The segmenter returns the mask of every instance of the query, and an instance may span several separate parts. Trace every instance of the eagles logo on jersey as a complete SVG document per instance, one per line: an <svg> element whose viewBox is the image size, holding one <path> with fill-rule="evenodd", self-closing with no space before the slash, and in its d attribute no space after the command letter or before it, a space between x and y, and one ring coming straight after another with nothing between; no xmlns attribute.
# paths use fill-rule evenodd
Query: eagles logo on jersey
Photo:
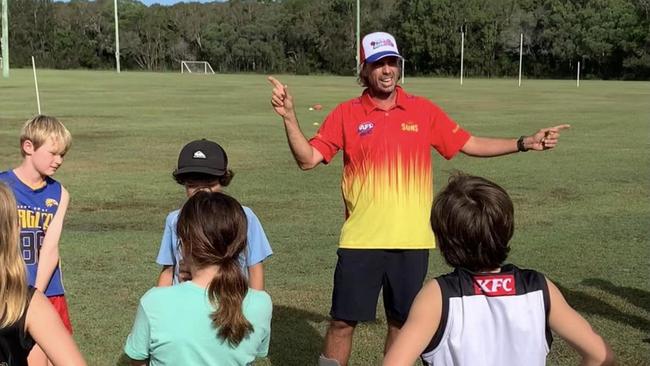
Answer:
<svg viewBox="0 0 650 366"><path fill-rule="evenodd" d="M58 201L55 201L57 200L51 198L47 198L45 201L46 208L47 207L59 206L58 205Z"/></svg>

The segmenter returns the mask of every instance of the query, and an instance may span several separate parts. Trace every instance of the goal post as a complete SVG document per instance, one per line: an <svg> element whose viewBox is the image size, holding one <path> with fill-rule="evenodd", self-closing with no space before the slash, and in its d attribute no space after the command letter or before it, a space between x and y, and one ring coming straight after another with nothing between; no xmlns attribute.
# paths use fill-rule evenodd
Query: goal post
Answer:
<svg viewBox="0 0 650 366"><path fill-rule="evenodd" d="M1 21L2 25L1 28L2 30L0 39L0 43L1 53L0 62L2 65L2 74L4 78L9 78L9 48L8 25L8 0L1 0Z"/></svg>
<svg viewBox="0 0 650 366"><path fill-rule="evenodd" d="M209 74L213 74L215 73L212 68L209 62L205 61L190 61L183 60L181 63L181 73L188 73Z"/></svg>

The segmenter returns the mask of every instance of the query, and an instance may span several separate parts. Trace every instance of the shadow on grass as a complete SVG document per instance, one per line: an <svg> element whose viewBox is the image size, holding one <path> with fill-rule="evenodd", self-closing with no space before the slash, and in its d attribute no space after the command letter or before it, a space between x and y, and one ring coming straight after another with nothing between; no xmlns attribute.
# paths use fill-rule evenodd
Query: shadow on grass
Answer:
<svg viewBox="0 0 650 366"><path fill-rule="evenodd" d="M604 317L619 323L627 325L645 332L650 328L650 321L642 317L624 313L620 309L609 304L598 298L579 291L571 290L557 283L555 283L565 297L568 303L579 312L597 315ZM650 294L644 291L636 289L632 289L628 292L626 288L613 285L607 281L596 279L589 279L584 282L586 284L598 284L600 289L600 285L607 284L611 286L611 290L607 288L602 289L627 299L638 295L647 299ZM629 302L634 303L634 301Z"/></svg>
<svg viewBox="0 0 650 366"><path fill-rule="evenodd" d="M131 364L131 360L126 354L122 353L116 363L116 366L130 366Z"/></svg>
<svg viewBox="0 0 650 366"><path fill-rule="evenodd" d="M311 324L323 322L330 319L322 314L314 313L291 307L280 305L273 308L273 314L270 349L268 357L272 365L315 365L321 352L323 344L323 339L318 330Z"/></svg>
<svg viewBox="0 0 650 366"><path fill-rule="evenodd" d="M610 282L602 279L587 279L581 282L584 285L595 287L625 299L632 304L647 311L650 311L650 292L649 292L634 288L621 286L617 286Z"/></svg>

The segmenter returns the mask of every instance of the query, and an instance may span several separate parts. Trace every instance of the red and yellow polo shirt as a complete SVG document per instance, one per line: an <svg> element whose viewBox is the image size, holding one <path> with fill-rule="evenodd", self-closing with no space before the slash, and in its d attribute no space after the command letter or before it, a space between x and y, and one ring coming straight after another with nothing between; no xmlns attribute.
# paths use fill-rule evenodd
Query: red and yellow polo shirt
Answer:
<svg viewBox="0 0 650 366"><path fill-rule="evenodd" d="M310 144L322 153L325 163L329 163L340 148L344 150L344 169L341 186L346 209L346 220L342 228L339 247L344 248L367 249L426 249L434 247L434 237L429 222L430 211L433 199L433 183L430 148L435 148L445 159L451 159L464 145L471 135L453 121L438 107L427 99L407 94L398 86L395 106L388 110L379 109L365 90L361 96L338 105L327 117L316 135L310 140Z"/></svg>

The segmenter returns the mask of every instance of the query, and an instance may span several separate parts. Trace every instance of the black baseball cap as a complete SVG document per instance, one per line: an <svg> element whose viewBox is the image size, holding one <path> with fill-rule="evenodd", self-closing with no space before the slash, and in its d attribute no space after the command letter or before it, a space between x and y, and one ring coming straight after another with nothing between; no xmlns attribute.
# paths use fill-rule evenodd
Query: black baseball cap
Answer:
<svg viewBox="0 0 650 366"><path fill-rule="evenodd" d="M173 173L174 178L179 175L189 173L201 173L216 176L222 176L226 173L228 165L228 160L227 155L223 148L215 142L205 139L193 141L185 145L179 153L177 169Z"/></svg>

